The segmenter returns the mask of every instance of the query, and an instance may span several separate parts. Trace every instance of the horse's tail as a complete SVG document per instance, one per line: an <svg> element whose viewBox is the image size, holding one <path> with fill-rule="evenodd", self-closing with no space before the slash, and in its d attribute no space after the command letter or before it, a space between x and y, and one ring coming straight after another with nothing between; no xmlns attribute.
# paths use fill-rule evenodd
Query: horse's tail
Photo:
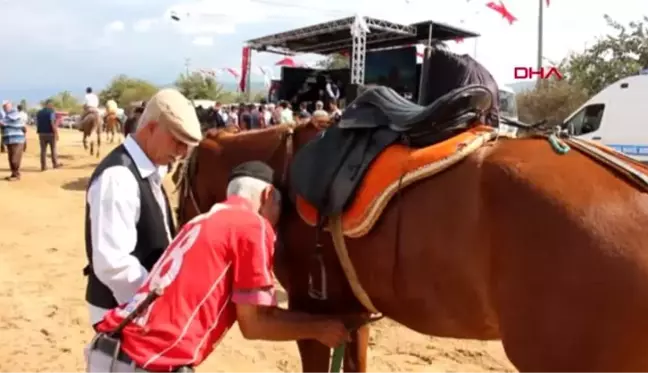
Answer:
<svg viewBox="0 0 648 373"><path fill-rule="evenodd" d="M178 224L185 223L181 220L181 216L184 212L186 207L185 203L188 197L192 200L197 213L200 213L193 191L191 181L195 175L197 160L198 146L196 146L191 149L189 154L182 162L176 170L172 177L172 179L175 185L175 191L178 192L178 209L176 213L176 216Z"/></svg>

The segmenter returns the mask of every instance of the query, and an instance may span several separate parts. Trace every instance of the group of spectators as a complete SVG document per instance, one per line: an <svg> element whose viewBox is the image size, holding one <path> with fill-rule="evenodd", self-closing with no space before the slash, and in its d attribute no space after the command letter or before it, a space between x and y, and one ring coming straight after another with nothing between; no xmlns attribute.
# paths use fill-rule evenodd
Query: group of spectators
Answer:
<svg viewBox="0 0 648 373"><path fill-rule="evenodd" d="M1 141L0 152L6 152L8 156L10 175L4 178L8 181L18 181L21 177L20 171L23 154L26 149L26 141L27 125L30 121L30 117L21 105L14 106L10 101L4 101L0 113L0 129ZM55 124L55 112L49 99L35 117L36 126L40 144L41 156L41 171L47 170L46 161L46 151L49 146L51 152L53 168L57 168L61 166L57 159L56 144L58 137L57 128Z"/></svg>
<svg viewBox="0 0 648 373"><path fill-rule="evenodd" d="M216 128L235 127L240 130L258 129L280 124L303 124L315 119L320 123L334 123L340 119L342 112L335 102L330 102L328 110L325 110L323 101L318 101L313 105L307 102L302 102L297 111L294 111L291 102L281 100L278 104L262 102L258 104L244 104L225 106L220 102L216 102L213 108L206 110L201 108L197 109L199 120L203 123L207 123L206 128L202 129Z"/></svg>

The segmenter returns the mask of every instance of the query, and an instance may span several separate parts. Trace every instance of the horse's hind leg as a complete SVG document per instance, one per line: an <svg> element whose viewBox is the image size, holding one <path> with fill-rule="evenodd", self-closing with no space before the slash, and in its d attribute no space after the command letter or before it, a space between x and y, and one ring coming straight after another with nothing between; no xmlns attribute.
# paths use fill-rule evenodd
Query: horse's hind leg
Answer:
<svg viewBox="0 0 648 373"><path fill-rule="evenodd" d="M97 133L97 148L96 157L99 158L100 156L101 141L101 137L99 133Z"/></svg>
<svg viewBox="0 0 648 373"><path fill-rule="evenodd" d="M84 133L83 135L82 142L84 149L84 150L88 150L88 142L87 140L88 136Z"/></svg>

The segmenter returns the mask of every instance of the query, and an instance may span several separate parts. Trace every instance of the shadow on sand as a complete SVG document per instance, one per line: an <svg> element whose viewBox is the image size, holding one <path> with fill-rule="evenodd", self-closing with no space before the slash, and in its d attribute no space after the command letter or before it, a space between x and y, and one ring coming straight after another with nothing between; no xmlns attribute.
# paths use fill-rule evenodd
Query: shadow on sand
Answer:
<svg viewBox="0 0 648 373"><path fill-rule="evenodd" d="M85 191L87 187L87 185L89 181L89 176L87 177L78 178L77 180L69 182L66 183L61 186L62 189L70 191Z"/></svg>

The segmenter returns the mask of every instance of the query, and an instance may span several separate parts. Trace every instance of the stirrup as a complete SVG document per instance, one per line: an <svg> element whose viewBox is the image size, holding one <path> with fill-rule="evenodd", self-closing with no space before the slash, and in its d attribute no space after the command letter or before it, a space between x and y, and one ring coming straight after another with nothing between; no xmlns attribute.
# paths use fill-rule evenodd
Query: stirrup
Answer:
<svg viewBox="0 0 648 373"><path fill-rule="evenodd" d="M327 283L327 274L322 255L320 254L315 254L314 257L317 262L318 262L321 285L320 289L316 289L313 274L310 270L309 273L309 277L308 286L309 284L308 292L309 296L313 299L320 300L328 300Z"/></svg>

